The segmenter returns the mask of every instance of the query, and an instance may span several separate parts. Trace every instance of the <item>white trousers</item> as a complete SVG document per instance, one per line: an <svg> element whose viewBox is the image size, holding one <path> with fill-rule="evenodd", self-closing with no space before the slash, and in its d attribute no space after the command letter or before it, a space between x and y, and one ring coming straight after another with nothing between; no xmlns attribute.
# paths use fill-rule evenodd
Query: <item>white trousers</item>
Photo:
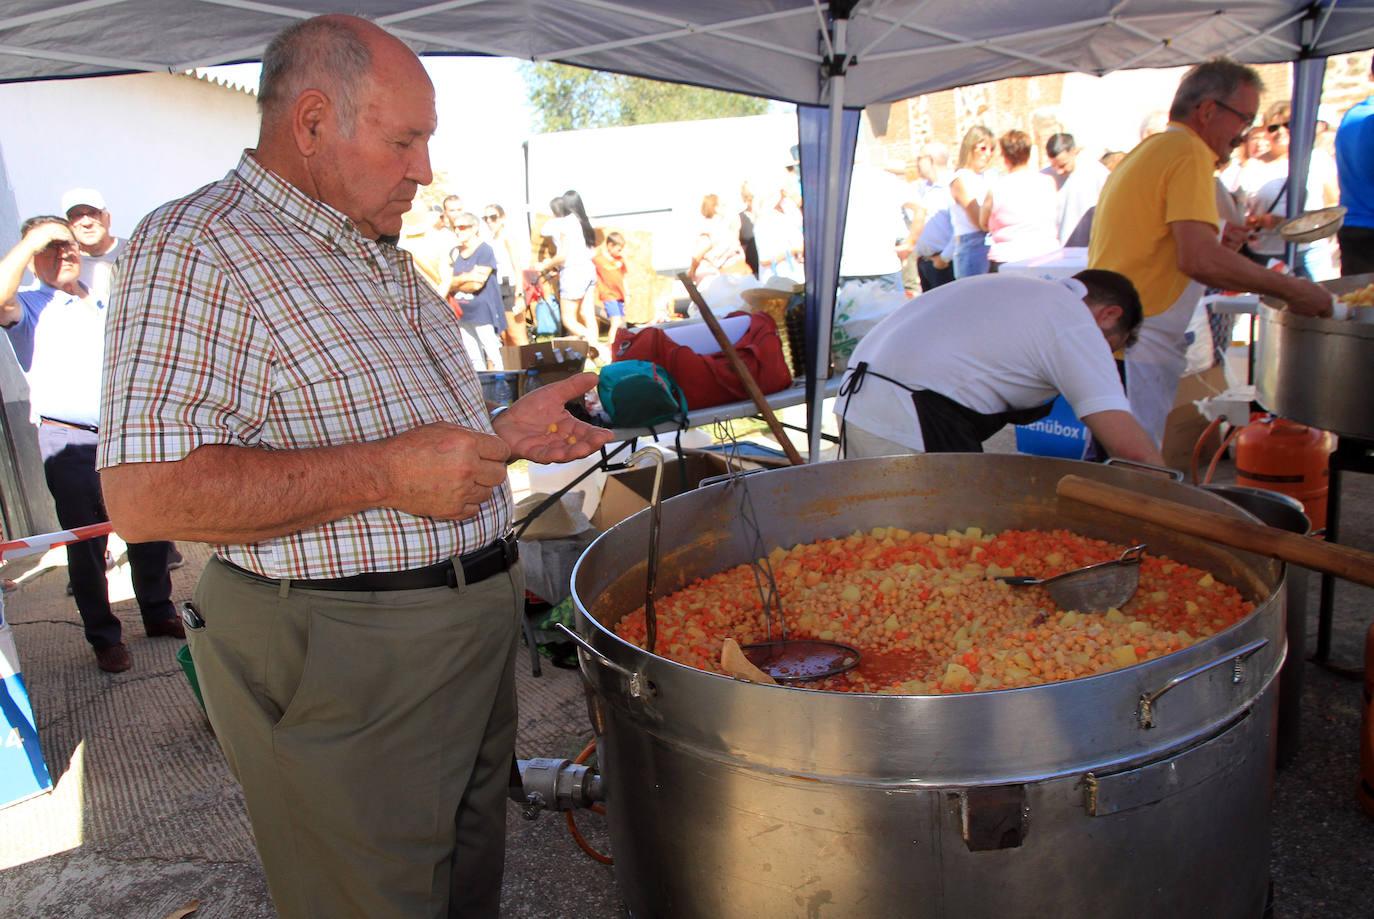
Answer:
<svg viewBox="0 0 1374 919"><path fill-rule="evenodd" d="M1162 444L1168 414L1172 409L1180 379L1186 366L1187 347L1185 334L1204 287L1193 280L1167 311L1144 319L1137 342L1125 354L1127 396L1133 415L1158 446Z"/></svg>
<svg viewBox="0 0 1374 919"><path fill-rule="evenodd" d="M504 370L500 338L493 325L489 323L478 323L459 320L462 341L474 369L478 371L486 371L490 362L492 370Z"/></svg>

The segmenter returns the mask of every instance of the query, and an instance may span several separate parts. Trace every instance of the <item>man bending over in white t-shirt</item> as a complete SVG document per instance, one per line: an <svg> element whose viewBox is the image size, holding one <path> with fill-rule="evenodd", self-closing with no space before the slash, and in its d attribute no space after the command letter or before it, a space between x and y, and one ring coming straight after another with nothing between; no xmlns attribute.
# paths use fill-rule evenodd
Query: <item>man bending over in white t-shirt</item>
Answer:
<svg viewBox="0 0 1374 919"><path fill-rule="evenodd" d="M853 353L835 406L842 423L847 458L919 452L981 452L982 443L1007 424L1028 424L1047 414L1055 395L1062 394L1099 443L1112 456L1164 466L1160 450L1130 412L1112 353L1131 344L1143 318L1140 300L1130 280L1116 272L1086 269L1070 279L1055 281L1003 274L968 277L923 294L873 328Z"/></svg>

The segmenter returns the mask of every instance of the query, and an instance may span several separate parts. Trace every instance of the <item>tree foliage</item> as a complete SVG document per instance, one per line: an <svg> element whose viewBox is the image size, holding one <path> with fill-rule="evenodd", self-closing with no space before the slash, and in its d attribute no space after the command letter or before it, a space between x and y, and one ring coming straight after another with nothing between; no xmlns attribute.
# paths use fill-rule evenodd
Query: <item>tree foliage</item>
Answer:
<svg viewBox="0 0 1374 919"><path fill-rule="evenodd" d="M525 65L522 70L535 118L535 129L543 132L762 114L768 110L769 101L755 97L544 62Z"/></svg>

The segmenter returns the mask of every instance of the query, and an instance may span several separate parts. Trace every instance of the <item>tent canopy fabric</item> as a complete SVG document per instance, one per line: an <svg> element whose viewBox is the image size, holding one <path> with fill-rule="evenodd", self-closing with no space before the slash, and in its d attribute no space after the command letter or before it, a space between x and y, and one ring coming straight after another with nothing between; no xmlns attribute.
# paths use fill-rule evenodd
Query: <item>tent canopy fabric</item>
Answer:
<svg viewBox="0 0 1374 919"><path fill-rule="evenodd" d="M835 0L691 0L352 0L284 0L278 3L237 0L7 0L0 15L0 81L88 76L129 71L173 71L260 58L268 39L291 21L344 7L369 16L429 54L473 53L547 60L758 95L807 105L828 102L827 61L831 56L829 18L848 13L846 106L859 107L962 85L1048 72L1104 73L1123 68L1189 65L1222 53L1250 62L1294 60L1305 46L1317 57L1369 47L1374 41L1374 0L913 0Z"/></svg>

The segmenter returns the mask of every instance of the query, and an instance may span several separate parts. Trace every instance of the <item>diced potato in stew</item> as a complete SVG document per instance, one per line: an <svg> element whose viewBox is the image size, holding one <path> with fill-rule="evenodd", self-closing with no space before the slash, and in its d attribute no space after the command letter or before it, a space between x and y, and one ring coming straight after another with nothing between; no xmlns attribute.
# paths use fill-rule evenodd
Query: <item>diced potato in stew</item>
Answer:
<svg viewBox="0 0 1374 919"><path fill-rule="evenodd" d="M1057 609L1042 587L1011 587L996 578L1013 574L1045 578L1089 564L1118 558L1124 547L1061 530L984 533L979 527L933 535L891 527L775 550L768 556L792 636L842 641L859 649L863 660L855 671L804 685L812 689L903 694L959 693L1020 687L1091 676L1179 651L1245 618L1254 608L1236 589L1201 570L1151 554L1142 561L1139 592L1120 609L1097 614ZM743 645L766 640L767 629L751 566L742 565L694 582L657 602L657 654L695 668L718 672L722 642L730 636ZM643 608L626 615L615 627L621 637L642 647L646 640Z"/></svg>

